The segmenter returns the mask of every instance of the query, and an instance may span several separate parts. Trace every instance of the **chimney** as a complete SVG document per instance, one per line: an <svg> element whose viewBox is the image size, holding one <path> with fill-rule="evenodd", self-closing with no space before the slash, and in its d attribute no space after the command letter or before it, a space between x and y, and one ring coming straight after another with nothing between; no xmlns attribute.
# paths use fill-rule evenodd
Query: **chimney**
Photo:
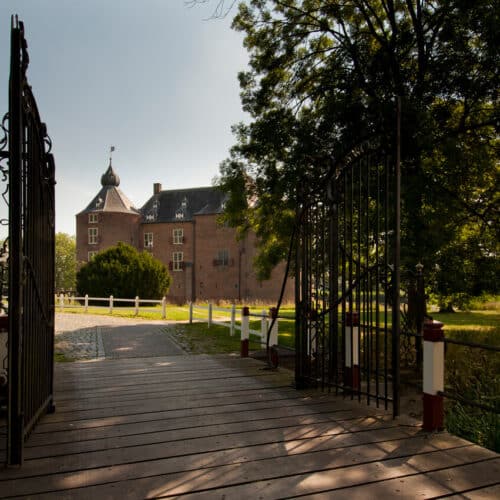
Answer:
<svg viewBox="0 0 500 500"><path fill-rule="evenodd" d="M161 183L154 183L153 188L153 194L157 194L161 192L162 187Z"/></svg>

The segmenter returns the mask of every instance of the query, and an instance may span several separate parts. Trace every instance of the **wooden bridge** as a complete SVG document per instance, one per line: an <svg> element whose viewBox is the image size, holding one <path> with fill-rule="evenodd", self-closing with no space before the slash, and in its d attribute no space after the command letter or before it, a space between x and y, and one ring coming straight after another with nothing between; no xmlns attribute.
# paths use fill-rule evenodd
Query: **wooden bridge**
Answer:
<svg viewBox="0 0 500 500"><path fill-rule="evenodd" d="M0 470L0 498L65 498L78 499L137 498L270 499L304 497L317 499L390 498L426 498L448 496L459 498L500 498L500 458L497 454L446 433L425 434L416 422L393 419L389 413L345 399L318 392L298 392L292 386L292 373L286 370L266 371L259 361L228 356L171 356L57 364L55 375L56 413L44 416L26 444L23 467Z"/></svg>

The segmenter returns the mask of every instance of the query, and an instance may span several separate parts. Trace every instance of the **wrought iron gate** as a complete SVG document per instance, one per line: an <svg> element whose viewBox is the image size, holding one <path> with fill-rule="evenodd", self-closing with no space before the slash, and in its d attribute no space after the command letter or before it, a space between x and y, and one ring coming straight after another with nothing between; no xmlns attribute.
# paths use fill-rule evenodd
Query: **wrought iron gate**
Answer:
<svg viewBox="0 0 500 500"><path fill-rule="evenodd" d="M50 150L51 145L26 76L29 60L23 25L13 16L11 32L11 59L9 89L9 110L3 123L5 132L8 128L8 151L3 151L2 158L8 160L8 167L1 168L8 185L9 224L8 249L8 359L7 438L7 464L22 464L24 441L42 414L53 409L54 276L54 160Z"/></svg>
<svg viewBox="0 0 500 500"><path fill-rule="evenodd" d="M313 190L302 184L298 197L298 239L296 257L296 387L316 385L377 404L392 404L394 416L399 415L399 294L400 188L399 145L393 151L368 144L350 153L349 158L337 165L321 190ZM395 143L399 144L399 131Z"/></svg>

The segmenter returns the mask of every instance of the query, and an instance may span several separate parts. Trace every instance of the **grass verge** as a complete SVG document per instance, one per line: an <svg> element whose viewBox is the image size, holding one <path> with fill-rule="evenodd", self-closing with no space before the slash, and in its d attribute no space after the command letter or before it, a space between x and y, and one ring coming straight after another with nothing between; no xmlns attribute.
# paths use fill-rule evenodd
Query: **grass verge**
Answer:
<svg viewBox="0 0 500 500"><path fill-rule="evenodd" d="M223 326L213 325L208 328L206 323L199 323L187 324L175 324L168 328L168 333L172 335L177 343L188 352L194 354L210 354L239 353L241 344L240 336L238 331L234 336L230 336L229 329ZM255 346L259 345L259 338L251 334L250 339L251 346Z"/></svg>

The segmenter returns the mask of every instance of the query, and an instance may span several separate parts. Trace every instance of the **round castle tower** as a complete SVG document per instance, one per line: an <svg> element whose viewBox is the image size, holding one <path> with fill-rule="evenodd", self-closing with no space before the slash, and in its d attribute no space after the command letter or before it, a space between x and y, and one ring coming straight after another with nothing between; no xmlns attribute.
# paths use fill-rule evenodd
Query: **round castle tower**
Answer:
<svg viewBox="0 0 500 500"><path fill-rule="evenodd" d="M128 198L119 188L120 180L112 166L110 157L110 162L108 168L101 178L101 189L84 210L76 215L76 238L77 260L80 263L88 262L96 253L120 242L129 244L137 248L139 244L139 226L141 217L139 212Z"/></svg>

